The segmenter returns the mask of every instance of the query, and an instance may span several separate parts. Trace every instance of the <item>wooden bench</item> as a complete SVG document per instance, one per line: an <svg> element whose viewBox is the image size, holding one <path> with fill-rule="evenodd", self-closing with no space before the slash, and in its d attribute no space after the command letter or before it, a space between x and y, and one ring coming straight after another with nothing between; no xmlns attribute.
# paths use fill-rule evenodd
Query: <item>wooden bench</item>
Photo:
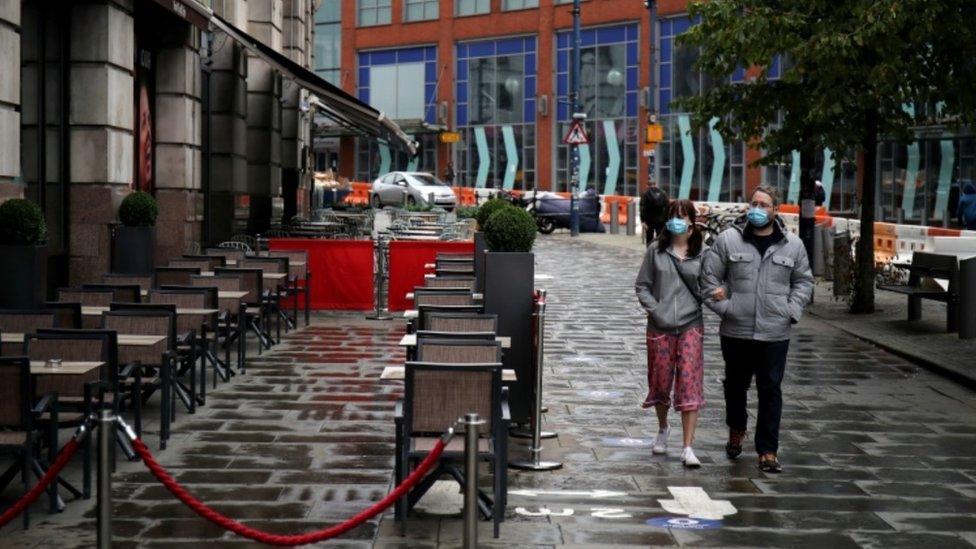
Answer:
<svg viewBox="0 0 976 549"><path fill-rule="evenodd" d="M954 255L945 255L923 252L914 252L909 270L909 279L907 285L881 285L879 289L903 294L908 296L908 320L912 321L921 319L921 299L927 299L947 303L947 332L955 332L958 328L958 258ZM944 289L935 280L948 280L948 287Z"/></svg>

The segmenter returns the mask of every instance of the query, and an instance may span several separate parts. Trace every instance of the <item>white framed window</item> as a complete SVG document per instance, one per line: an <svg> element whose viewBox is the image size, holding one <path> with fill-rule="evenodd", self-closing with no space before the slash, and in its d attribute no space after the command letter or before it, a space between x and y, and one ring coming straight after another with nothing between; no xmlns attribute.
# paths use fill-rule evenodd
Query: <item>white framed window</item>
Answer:
<svg viewBox="0 0 976 549"><path fill-rule="evenodd" d="M358 22L359 26L371 26L389 24L391 23L391 0L359 0L358 9Z"/></svg>
<svg viewBox="0 0 976 549"><path fill-rule="evenodd" d="M404 21L419 21L437 19L439 14L439 4L438 0L404 0Z"/></svg>
<svg viewBox="0 0 976 549"><path fill-rule="evenodd" d="M523 9L536 8L539 6L538 0L503 0L502 7L503 11L519 10Z"/></svg>
<svg viewBox="0 0 976 549"><path fill-rule="evenodd" d="M490 11L490 0L455 0L456 14L458 16L464 16L489 13Z"/></svg>

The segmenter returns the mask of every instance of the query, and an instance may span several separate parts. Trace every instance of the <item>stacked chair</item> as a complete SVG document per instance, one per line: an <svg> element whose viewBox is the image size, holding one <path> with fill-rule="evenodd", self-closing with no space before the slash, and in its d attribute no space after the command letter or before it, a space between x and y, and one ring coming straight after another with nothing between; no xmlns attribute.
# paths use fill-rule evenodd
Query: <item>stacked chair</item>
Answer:
<svg viewBox="0 0 976 549"><path fill-rule="evenodd" d="M497 316L484 313L480 301L474 294L473 263L468 256L437 257L434 278L425 278L425 285L414 289L414 301L418 314L407 329L416 334L416 346L408 349L404 375L405 387L403 400L398 402L395 409L396 437L396 484L403 481L434 446L438 438L461 417L470 412L477 412L485 422L479 430L478 460L489 464L492 471L492 487L489 493L479 492L478 505L482 515L492 520L495 537L504 518L507 501L507 441L510 418L507 401L507 391L503 386L502 348L496 337ZM404 530L409 511L438 479L447 476L464 486L464 446L462 437L455 437L447 446L435 469L397 503L394 514Z"/></svg>

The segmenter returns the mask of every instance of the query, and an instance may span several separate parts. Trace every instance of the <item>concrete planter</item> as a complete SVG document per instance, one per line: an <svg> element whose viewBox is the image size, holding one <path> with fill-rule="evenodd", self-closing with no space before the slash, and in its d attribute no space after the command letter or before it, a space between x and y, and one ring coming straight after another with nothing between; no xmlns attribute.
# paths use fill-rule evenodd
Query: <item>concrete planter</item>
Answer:
<svg viewBox="0 0 976 549"><path fill-rule="evenodd" d="M155 242L155 227L129 227L120 225L114 228L113 237L112 272L117 273L139 275L147 275L152 274L155 264L154 256Z"/></svg>
<svg viewBox="0 0 976 549"><path fill-rule="evenodd" d="M534 395L535 365L533 359L534 253L513 253L489 252L484 255L484 304L486 313L498 315L498 335L511 337L511 348L502 353L504 368L516 370L517 381L510 384L509 401L513 422L526 423L531 419Z"/></svg>
<svg viewBox="0 0 976 549"><path fill-rule="evenodd" d="M46 245L34 246L0 245L0 255L3 259L3 267L0 271L0 308L21 309L42 308L46 299L47 287L47 276L48 250Z"/></svg>

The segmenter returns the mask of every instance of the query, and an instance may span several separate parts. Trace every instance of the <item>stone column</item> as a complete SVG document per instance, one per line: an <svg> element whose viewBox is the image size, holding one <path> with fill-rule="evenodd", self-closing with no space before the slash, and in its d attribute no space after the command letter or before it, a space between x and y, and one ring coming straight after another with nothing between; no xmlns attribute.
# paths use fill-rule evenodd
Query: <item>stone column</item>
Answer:
<svg viewBox="0 0 976 549"><path fill-rule="evenodd" d="M200 35L198 29L187 23L180 23L173 36L183 36L182 43L159 49L156 56L156 78L155 179L156 197L160 205L160 215L157 223L156 264L164 264L169 258L182 256L190 242L199 242L202 218L201 169L202 118L199 53Z"/></svg>
<svg viewBox="0 0 976 549"><path fill-rule="evenodd" d="M212 173L211 190L211 238L214 244L226 240L240 230L235 225L235 206L237 198L247 195L247 56L245 48L220 31L214 33L212 41L211 90ZM247 2L243 0L224 0L214 4L216 13L240 29L247 29ZM246 223L246 214L242 221Z"/></svg>
<svg viewBox="0 0 976 549"><path fill-rule="evenodd" d="M5 1L0 3L0 74L6 75L0 81L0 203L8 198L23 196L23 184L13 182L21 174L20 167L20 129L21 119L19 110L21 94L21 1Z"/></svg>
<svg viewBox="0 0 976 549"><path fill-rule="evenodd" d="M72 285L97 281L110 267L110 244L108 224L115 220L118 205L128 192L133 179L134 125L134 30L131 1L114 0L75 3L71 20L70 137L70 235L69 281Z"/></svg>
<svg viewBox="0 0 976 549"><path fill-rule="evenodd" d="M248 229L252 234L266 231L273 214L272 210L273 198L281 196L281 105L282 77L259 57L249 54L247 73L247 151L248 175L247 190L250 197L250 214ZM248 33L277 51L282 51L282 0L266 0L261 2L250 2L248 6Z"/></svg>
<svg viewBox="0 0 976 549"><path fill-rule="evenodd" d="M282 183L285 200L285 216L286 220L298 213L308 217L307 198L311 184L311 168L303 165L303 158L309 145L308 138L310 134L311 113L307 108L304 113L301 108L303 100L307 105L308 92L286 78L283 84L282 109ZM284 0L283 29L284 54L304 68L311 68L311 38L312 16L310 0Z"/></svg>

